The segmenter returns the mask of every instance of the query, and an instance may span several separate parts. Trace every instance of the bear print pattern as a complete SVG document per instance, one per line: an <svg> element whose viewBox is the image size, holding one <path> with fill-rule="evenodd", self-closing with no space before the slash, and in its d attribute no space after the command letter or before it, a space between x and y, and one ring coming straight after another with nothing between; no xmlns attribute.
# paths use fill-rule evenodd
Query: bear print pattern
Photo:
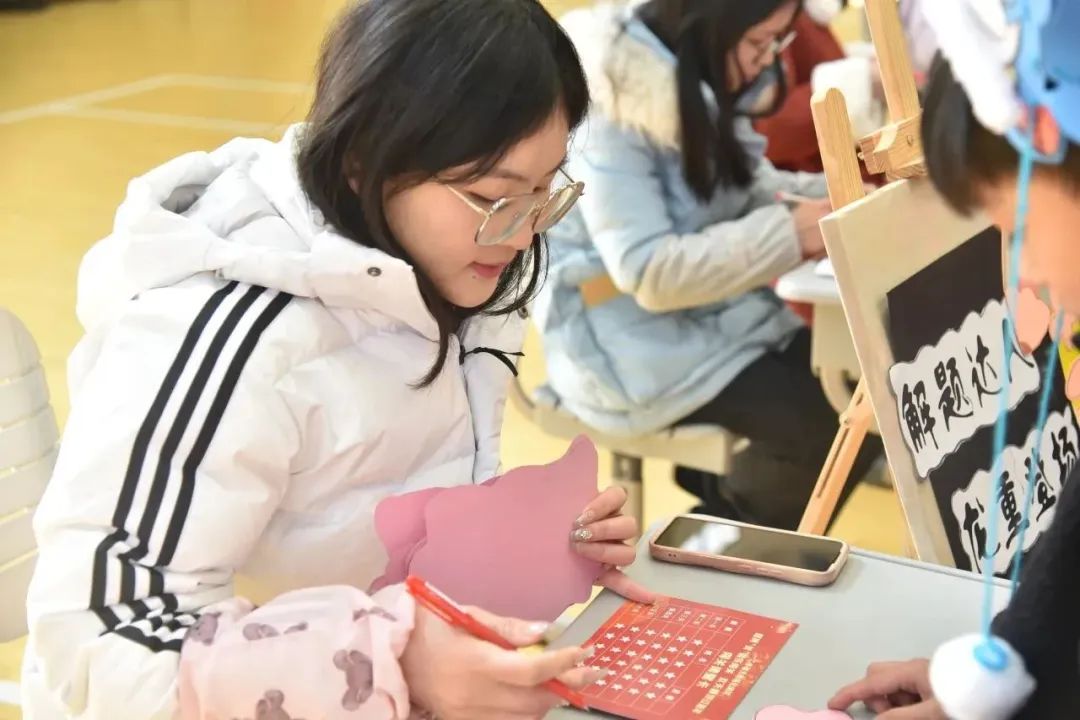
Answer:
<svg viewBox="0 0 1080 720"><path fill-rule="evenodd" d="M191 628L186 635L186 639L194 642L198 642L208 646L212 645L216 636L219 624L220 613L213 612L201 615L198 621Z"/></svg>
<svg viewBox="0 0 1080 720"><path fill-rule="evenodd" d="M345 674L347 689L342 699L343 708L350 711L355 711L369 699L373 693L373 664L369 657L358 651L339 650L333 658L334 665Z"/></svg>
<svg viewBox="0 0 1080 720"><path fill-rule="evenodd" d="M280 690L268 690L264 695L256 704L254 720L304 720L301 718L293 718L283 707L285 696ZM236 720L245 720L237 718Z"/></svg>
<svg viewBox="0 0 1080 720"><path fill-rule="evenodd" d="M256 641L279 636L279 632L271 626L265 624L253 623L248 623L243 629L243 636L250 641Z"/></svg>
<svg viewBox="0 0 1080 720"><path fill-rule="evenodd" d="M398 622L398 619L391 613L380 607L375 607L370 609L364 609L358 610L353 613L353 618L354 622L370 616L382 618L391 622Z"/></svg>

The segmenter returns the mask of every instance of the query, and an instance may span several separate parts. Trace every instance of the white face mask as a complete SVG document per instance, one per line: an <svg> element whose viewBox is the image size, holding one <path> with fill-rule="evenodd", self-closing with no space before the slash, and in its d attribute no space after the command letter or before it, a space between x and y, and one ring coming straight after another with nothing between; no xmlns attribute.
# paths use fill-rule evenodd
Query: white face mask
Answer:
<svg viewBox="0 0 1080 720"><path fill-rule="evenodd" d="M804 10L814 22L820 25L827 25L840 13L843 8L842 0L805 0L804 5Z"/></svg>

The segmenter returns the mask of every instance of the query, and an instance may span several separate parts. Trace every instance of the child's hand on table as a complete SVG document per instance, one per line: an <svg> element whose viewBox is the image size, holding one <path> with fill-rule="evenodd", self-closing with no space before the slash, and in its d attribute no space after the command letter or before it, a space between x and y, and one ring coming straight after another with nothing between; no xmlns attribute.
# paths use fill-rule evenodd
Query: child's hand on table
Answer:
<svg viewBox="0 0 1080 720"><path fill-rule="evenodd" d="M831 201L827 198L822 199L809 199L796 203L791 212L794 221L801 253L804 259L812 259L824 257L826 253L824 241L819 225L821 219L832 212Z"/></svg>
<svg viewBox="0 0 1080 720"><path fill-rule="evenodd" d="M619 487L611 487L598 495L583 511L572 534L575 550L584 557L610 567L599 579L599 584L633 601L650 604L655 602L656 596L627 577L619 568L632 564L636 557L636 549L631 542L639 535L636 519L620 514L627 500L626 492Z"/></svg>
<svg viewBox="0 0 1080 720"><path fill-rule="evenodd" d="M924 659L903 662L874 663L869 667L865 678L840 690L829 702L829 708L843 711L859 701L879 716L879 720L949 720L934 696L929 680L929 661Z"/></svg>
<svg viewBox="0 0 1080 720"><path fill-rule="evenodd" d="M579 690L605 676L606 671L578 666L591 656L591 652L580 648L568 648L532 655L502 649L451 626L429 611L417 606L414 630L401 658L401 666L413 702L441 720L530 720L541 718L554 707L565 704L562 699L540 686L555 677L572 689ZM476 608L464 608L468 613L518 647L527 647L540 641L547 626L496 616Z"/></svg>

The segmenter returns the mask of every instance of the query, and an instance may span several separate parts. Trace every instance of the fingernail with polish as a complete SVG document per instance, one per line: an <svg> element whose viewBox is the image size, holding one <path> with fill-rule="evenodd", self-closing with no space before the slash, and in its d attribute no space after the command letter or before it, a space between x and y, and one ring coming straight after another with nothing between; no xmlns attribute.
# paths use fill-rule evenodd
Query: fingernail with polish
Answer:
<svg viewBox="0 0 1080 720"><path fill-rule="evenodd" d="M575 522L575 524L580 527L584 526L592 522L594 518L594 514L593 511L585 511Z"/></svg>
<svg viewBox="0 0 1080 720"><path fill-rule="evenodd" d="M573 540L577 542L587 542L592 539L593 535L592 531L584 528L573 531L572 536Z"/></svg>
<svg viewBox="0 0 1080 720"><path fill-rule="evenodd" d="M586 661L594 657L595 655L595 649L592 647L588 647L582 649L578 656L578 662L579 666L584 665Z"/></svg>
<svg viewBox="0 0 1080 720"><path fill-rule="evenodd" d="M542 635L546 633L550 627L550 625L546 623L539 622L529 625L529 631L536 635Z"/></svg>

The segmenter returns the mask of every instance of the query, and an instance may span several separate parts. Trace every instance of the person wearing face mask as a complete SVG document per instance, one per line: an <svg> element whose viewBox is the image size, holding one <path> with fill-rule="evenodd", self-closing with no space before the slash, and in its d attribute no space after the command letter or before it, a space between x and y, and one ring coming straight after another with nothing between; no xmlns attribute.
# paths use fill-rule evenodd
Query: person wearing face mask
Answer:
<svg viewBox="0 0 1080 720"><path fill-rule="evenodd" d="M814 92L827 87L836 87L843 92L856 134L863 135L878 129L882 120L879 83L872 58L860 55L848 56L829 26L847 5L846 0L805 0L804 9L794 20L792 41L781 55L781 64L789 90L783 102L775 113L756 120L753 127L769 141L766 156L777 168L794 171L821 172L823 168L811 110L811 99Z"/></svg>
<svg viewBox="0 0 1080 720"><path fill-rule="evenodd" d="M821 175L780 172L764 157L766 141L751 128L751 119L774 110L787 91L777 61L802 6L795 0L650 0L622 5L603 5L570 13L562 20L582 59L594 104L571 149L567 170L589 186L578 205L548 234L551 257L548 284L538 299L534 314L543 333L549 379L565 407L590 425L609 433L642 434L682 424L716 424L750 440L750 447L736 456L731 476L722 478L681 468L676 471L679 484L702 499L696 510L782 528L796 527L836 431L837 417L809 366L809 331L768 286L782 274L825 250L817 221L830 210L827 199L811 200L790 207L776 201L780 191L821 199L826 193ZM871 464L877 449L869 445L857 462L853 478L859 478Z"/></svg>

